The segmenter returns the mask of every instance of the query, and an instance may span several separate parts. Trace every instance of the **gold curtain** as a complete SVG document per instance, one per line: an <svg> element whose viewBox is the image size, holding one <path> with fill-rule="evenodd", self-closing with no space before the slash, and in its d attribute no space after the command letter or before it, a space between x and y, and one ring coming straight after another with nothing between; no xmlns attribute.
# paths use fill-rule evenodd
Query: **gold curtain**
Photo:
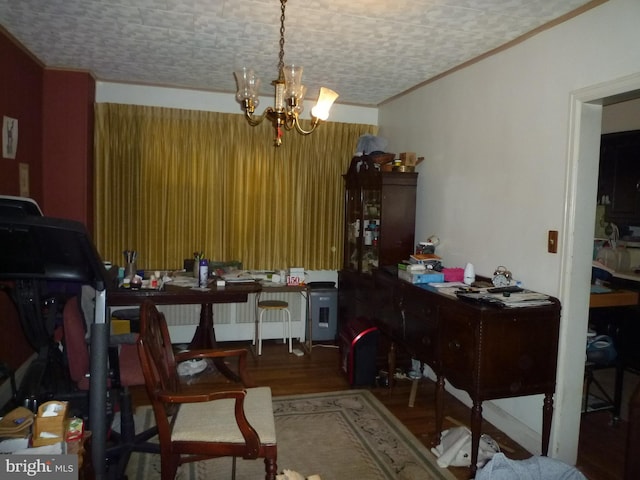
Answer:
<svg viewBox="0 0 640 480"><path fill-rule="evenodd" d="M359 138L364 133L377 134L376 126L330 122L322 125L312 135L303 136L293 132L285 132L282 147L273 147L274 128L267 121L257 127L250 127L242 115L105 103L96 105L95 143L96 244L104 259L123 264L122 250L129 249L138 251L138 268L155 269L181 269L184 258L192 258L194 251L203 251L206 258L216 261L240 260L247 269L284 269L294 265L308 269L339 269L341 265L344 184L341 175L346 172Z"/></svg>

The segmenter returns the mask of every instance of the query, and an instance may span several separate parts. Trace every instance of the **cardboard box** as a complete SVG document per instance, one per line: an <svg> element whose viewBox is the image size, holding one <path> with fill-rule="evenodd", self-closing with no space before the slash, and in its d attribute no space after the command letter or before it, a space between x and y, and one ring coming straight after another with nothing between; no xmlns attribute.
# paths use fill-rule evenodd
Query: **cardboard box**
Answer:
<svg viewBox="0 0 640 480"><path fill-rule="evenodd" d="M128 320L113 318L111 320L111 335L118 335L127 334L131 333L131 322Z"/></svg>
<svg viewBox="0 0 640 480"><path fill-rule="evenodd" d="M443 268L442 273L444 274L444 278L445 282L462 282L464 279L464 268Z"/></svg>
<svg viewBox="0 0 640 480"><path fill-rule="evenodd" d="M399 157L403 165L410 166L416 166L417 162L416 152L404 152L399 154Z"/></svg>
<svg viewBox="0 0 640 480"><path fill-rule="evenodd" d="M444 282L444 274L437 272L433 271L429 271L426 273L413 273L409 271L398 269L398 278L413 284L438 283Z"/></svg>
<svg viewBox="0 0 640 480"><path fill-rule="evenodd" d="M54 444L60 442L64 442L66 434L66 420L68 408L68 402L51 401L43 403L38 409L38 413L35 420L32 438L32 445L35 447ZM46 437L42 437L43 431L54 436L47 435Z"/></svg>
<svg viewBox="0 0 640 480"><path fill-rule="evenodd" d="M300 267L289 267L289 273L286 279L288 285L300 285L305 283L305 277L304 268Z"/></svg>

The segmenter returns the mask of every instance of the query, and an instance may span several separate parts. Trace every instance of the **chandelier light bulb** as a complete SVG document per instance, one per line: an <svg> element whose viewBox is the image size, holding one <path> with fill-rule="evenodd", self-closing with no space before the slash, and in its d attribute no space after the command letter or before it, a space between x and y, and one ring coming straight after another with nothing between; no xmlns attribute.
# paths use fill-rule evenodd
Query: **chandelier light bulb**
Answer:
<svg viewBox="0 0 640 480"><path fill-rule="evenodd" d="M329 113L332 106L335 101L339 95L334 91L330 89L325 87L321 87L316 105L312 108L311 112L312 116L320 120L325 121L329 117Z"/></svg>

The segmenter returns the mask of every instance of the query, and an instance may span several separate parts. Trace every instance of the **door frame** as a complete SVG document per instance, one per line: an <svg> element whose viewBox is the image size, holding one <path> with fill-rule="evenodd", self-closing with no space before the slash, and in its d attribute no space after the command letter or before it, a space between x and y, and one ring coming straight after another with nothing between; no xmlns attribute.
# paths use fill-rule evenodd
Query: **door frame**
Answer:
<svg viewBox="0 0 640 480"><path fill-rule="evenodd" d="M554 420L552 428L549 455L571 464L576 464L581 417L582 375L575 372L584 372L584 360L588 317L593 240L595 221L600 139L603 105L640 97L640 73L608 81L574 91L570 96L569 134L567 152L564 217L561 239L561 256L559 297L562 303L562 316L559 348Z"/></svg>

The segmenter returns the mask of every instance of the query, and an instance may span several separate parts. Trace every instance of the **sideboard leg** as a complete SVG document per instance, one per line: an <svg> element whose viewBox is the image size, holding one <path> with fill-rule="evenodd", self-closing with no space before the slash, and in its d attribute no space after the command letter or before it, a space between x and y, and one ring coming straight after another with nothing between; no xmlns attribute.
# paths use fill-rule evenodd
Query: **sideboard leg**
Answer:
<svg viewBox="0 0 640 480"><path fill-rule="evenodd" d="M549 441L550 437L552 419L553 413L553 393L546 393L544 398L543 411L542 441L542 448L541 452L544 457L548 454Z"/></svg>
<svg viewBox="0 0 640 480"><path fill-rule="evenodd" d="M470 478L474 478L477 470L478 454L481 433L482 419L482 401L478 401L474 400L472 409L471 410L471 429L472 437L470 470L471 474Z"/></svg>
<svg viewBox="0 0 640 480"><path fill-rule="evenodd" d="M392 389L395 385L395 380L396 358L396 345L395 341L392 341L389 348L388 357L388 387Z"/></svg>
<svg viewBox="0 0 640 480"><path fill-rule="evenodd" d="M436 381L436 385L434 398L436 417L435 422L436 430L435 435L431 443L433 447L434 447L440 444L441 437L443 426L444 410L444 400L445 380L443 375L437 373Z"/></svg>

